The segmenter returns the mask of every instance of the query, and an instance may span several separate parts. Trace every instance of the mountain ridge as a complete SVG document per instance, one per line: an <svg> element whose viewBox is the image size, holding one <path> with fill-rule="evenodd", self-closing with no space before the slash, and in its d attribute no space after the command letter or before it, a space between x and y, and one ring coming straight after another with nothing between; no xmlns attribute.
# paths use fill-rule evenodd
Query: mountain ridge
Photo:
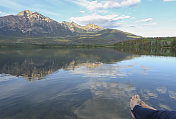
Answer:
<svg viewBox="0 0 176 119"><path fill-rule="evenodd" d="M11 33L16 32L13 34L16 34L18 36L54 36L60 36L70 34L71 32L67 29L63 27L62 26L60 23L42 15L41 14L36 12L32 12L28 10L23 10L25 11L20 12L16 15L11 15L3 17L0 17L0 33L3 34L7 35L11 35Z"/></svg>
<svg viewBox="0 0 176 119"><path fill-rule="evenodd" d="M63 21L61 24L69 29L73 32L91 32L104 30L105 29L97 25L93 24L88 24L84 26L82 26L72 21L72 22Z"/></svg>
<svg viewBox="0 0 176 119"><path fill-rule="evenodd" d="M129 33L118 30L112 29L105 29L97 25L93 24L88 24L84 26L82 26L74 22L70 22L64 21L61 23L58 22L37 12L33 12L28 10L23 10L25 11L20 12L16 15L12 15L1 17L0 18L0 43L18 43L39 44L77 44L82 45L99 44L111 44L127 40L132 40L138 38L140 37L130 33Z"/></svg>
<svg viewBox="0 0 176 119"><path fill-rule="evenodd" d="M12 15L1 17L0 18L0 25L1 25L0 29L0 33L4 33L5 34L9 32L15 31L19 32L16 34L21 35L34 36L43 35L60 36L63 34L66 35L71 34L71 32L79 32L98 31L103 30L103 28L98 26L94 24L89 24L85 26L82 26L77 24L73 22L67 22L65 21L61 23L58 22L37 12L33 12L28 10L25 10L20 12L16 15Z"/></svg>

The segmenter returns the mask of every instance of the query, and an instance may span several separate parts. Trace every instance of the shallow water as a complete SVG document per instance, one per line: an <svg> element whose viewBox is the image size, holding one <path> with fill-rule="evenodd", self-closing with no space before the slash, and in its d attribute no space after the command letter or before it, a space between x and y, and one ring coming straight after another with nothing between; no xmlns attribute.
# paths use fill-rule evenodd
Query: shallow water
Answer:
<svg viewBox="0 0 176 119"><path fill-rule="evenodd" d="M101 48L83 48L69 49L62 48L58 49L1 49L0 52L0 119L129 119L131 118L129 106L129 100L132 95L139 94L146 103L158 109L176 110L176 63L176 57L168 56L150 56L130 54L111 49Z"/></svg>

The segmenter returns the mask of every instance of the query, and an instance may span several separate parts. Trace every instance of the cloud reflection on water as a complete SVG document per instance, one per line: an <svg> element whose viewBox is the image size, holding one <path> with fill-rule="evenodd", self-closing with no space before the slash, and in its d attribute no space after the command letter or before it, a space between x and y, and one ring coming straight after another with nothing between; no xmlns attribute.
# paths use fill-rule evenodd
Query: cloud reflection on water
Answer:
<svg viewBox="0 0 176 119"><path fill-rule="evenodd" d="M168 77L163 77L165 74L175 76L173 72L169 71L168 64L165 62L157 62L156 57L138 57L131 55L122 53L112 50L98 49L94 50L88 49L87 50L81 49L67 50L70 52L65 52L61 49L57 50L58 54L54 48L52 51L45 50L36 54L37 55L30 57L34 60L25 60L29 56L22 57L28 52L20 55L17 59L15 53L12 61L6 62L9 55L1 57L5 59L0 62L6 61L1 64L1 72L7 74L0 74L0 90L0 97L5 101L0 103L1 109L5 112L7 118L13 117L17 115L22 118L32 119L30 118L38 119L41 115L51 119L51 115L57 116L63 119L67 118L82 119L127 119L131 118L129 107L129 101L132 95L138 93L147 104L150 104L158 109L175 109L176 91L172 85L174 81L169 77L171 82L165 81ZM43 73L39 76L42 80L31 82L24 80L25 76L28 77L28 73L38 77L38 72ZM16 69L20 69L20 74L27 74L25 75L20 75L20 77L16 77L17 71ZM12 111L21 110L16 114L8 116ZM155 74L159 74L156 79ZM56 53L54 56L49 54ZM175 67L172 62L173 70ZM46 56L46 51L49 56ZM108 53L101 53L105 51ZM32 79L36 80L34 76ZM26 68L26 70L22 69ZM20 65L13 65L18 64ZM7 70L12 69L14 70Z"/></svg>
<svg viewBox="0 0 176 119"><path fill-rule="evenodd" d="M92 92L93 97L82 104L75 112L78 116L79 117L85 119L121 119L130 118L129 107L129 103L128 103L131 96L135 94L136 87L135 89L135 87L128 84L123 84L111 82L99 81L90 81L89 83L91 92Z"/></svg>
<svg viewBox="0 0 176 119"><path fill-rule="evenodd" d="M117 78L118 77L124 77L128 76L128 75L133 73L136 69L137 66L139 66L135 64L129 65L123 65L119 63L118 65L118 63L114 64L110 64L96 63L97 64L93 63L83 63L85 64L80 64L75 67L74 68L72 71L73 74L81 74L87 77L107 77L108 75L109 79L111 77ZM147 71L151 70L151 68L146 66L138 65L141 67L139 67L142 73L146 74L147 72ZM129 71L124 71L124 70L128 70Z"/></svg>

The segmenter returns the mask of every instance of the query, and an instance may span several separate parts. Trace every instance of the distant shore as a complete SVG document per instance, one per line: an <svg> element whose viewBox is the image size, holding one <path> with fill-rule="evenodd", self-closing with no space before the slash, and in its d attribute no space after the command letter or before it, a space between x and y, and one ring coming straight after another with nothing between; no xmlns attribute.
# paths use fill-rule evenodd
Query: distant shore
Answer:
<svg viewBox="0 0 176 119"><path fill-rule="evenodd" d="M18 43L14 42L0 43L0 48L34 48L56 48L65 47L82 48L101 47L108 47L120 49L150 49L167 48L167 49L170 48L175 49L176 47L176 37L159 37L157 38L144 38L133 40L122 41L114 44L89 44L83 43L85 44L77 43L68 44L66 43L46 43L48 42L42 43L29 43L31 42L25 43Z"/></svg>

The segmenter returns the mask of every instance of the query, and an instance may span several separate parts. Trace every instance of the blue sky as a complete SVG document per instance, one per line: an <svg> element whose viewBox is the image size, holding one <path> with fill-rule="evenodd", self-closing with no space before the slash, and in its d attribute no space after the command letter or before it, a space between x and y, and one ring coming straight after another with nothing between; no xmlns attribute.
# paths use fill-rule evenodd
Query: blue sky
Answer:
<svg viewBox="0 0 176 119"><path fill-rule="evenodd" d="M176 36L176 0L0 0L0 16L5 16L11 14L16 14L21 11L26 10L30 10L34 12L36 11L55 20L59 22L66 21L73 21L81 25L85 25L89 23L93 23L106 28L120 29L121 30L143 36L151 37L162 36Z"/></svg>

